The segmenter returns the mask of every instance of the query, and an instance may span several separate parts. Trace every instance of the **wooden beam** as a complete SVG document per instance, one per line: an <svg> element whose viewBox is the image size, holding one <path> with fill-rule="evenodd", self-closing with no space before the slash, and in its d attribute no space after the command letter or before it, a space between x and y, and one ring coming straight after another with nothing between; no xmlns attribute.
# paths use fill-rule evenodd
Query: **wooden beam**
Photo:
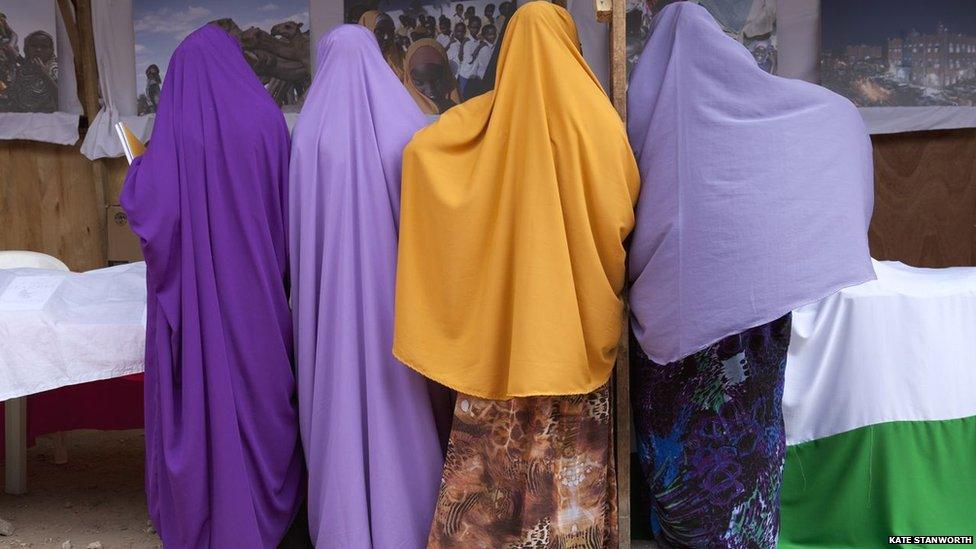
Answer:
<svg viewBox="0 0 976 549"><path fill-rule="evenodd" d="M612 0L611 24L610 29L611 34L610 45L611 67L611 79L612 101L622 119L626 122L627 94L626 39L626 0Z"/></svg>
<svg viewBox="0 0 976 549"><path fill-rule="evenodd" d="M629 308L624 297L625 305L621 321L621 334L615 368L615 449L618 490L618 544L621 549L629 549L631 545L631 427L629 337ZM610 35L611 99L624 124L627 118L626 107L627 79L626 54L626 0L595 0L599 20L606 20L609 14Z"/></svg>
<svg viewBox="0 0 976 549"><path fill-rule="evenodd" d="M78 35L73 6L69 0L58 0L57 3L67 34L72 52L79 51Z"/></svg>
<svg viewBox="0 0 976 549"><path fill-rule="evenodd" d="M629 549L631 545L631 426L629 336L629 306L624 306L621 320L622 331L619 343L615 368L615 445L618 503L618 520L619 548Z"/></svg>
<svg viewBox="0 0 976 549"><path fill-rule="evenodd" d="M87 123L91 124L100 109L99 79L95 46L91 0L58 0L58 6L61 12L73 51L78 79L78 94ZM101 240L101 257L107 257L107 243L104 237L106 233L106 188L107 184L106 167L102 161L93 161L91 165L93 180L93 189L96 203L99 234L104 236Z"/></svg>
<svg viewBox="0 0 976 549"><path fill-rule="evenodd" d="M75 7L75 24L77 36L77 47L75 51L75 61L81 68L81 78L79 82L79 97L85 114L90 124L100 109L99 101L98 72L95 50L91 4L91 0L76 0Z"/></svg>

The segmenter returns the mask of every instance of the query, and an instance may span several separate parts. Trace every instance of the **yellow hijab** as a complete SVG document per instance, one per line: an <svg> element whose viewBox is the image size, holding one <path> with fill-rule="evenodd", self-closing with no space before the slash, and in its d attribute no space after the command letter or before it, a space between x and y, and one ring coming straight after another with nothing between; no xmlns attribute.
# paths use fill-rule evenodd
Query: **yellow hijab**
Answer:
<svg viewBox="0 0 976 549"><path fill-rule="evenodd" d="M387 63L394 72L398 79L403 79L403 52L400 47L395 43L386 51L382 52ZM377 10L368 10L361 15L358 24L367 27L371 32L375 32L378 20L382 13Z"/></svg>
<svg viewBox="0 0 976 549"><path fill-rule="evenodd" d="M455 77L451 71L449 61L443 46L433 39L425 38L413 42L406 52L403 80L404 84L411 96L425 114L440 114L443 109L437 105L434 101L423 94L414 83L411 72L414 67L423 63L431 63L440 65L443 69L443 88L442 93L445 98L456 104L461 102Z"/></svg>
<svg viewBox="0 0 976 549"><path fill-rule="evenodd" d="M545 2L532 2L518 9L507 26L500 53L495 90L446 111L437 122L417 133L404 151L394 350L396 357L424 375L461 392L485 398L502 399L519 396L578 394L594 391L609 379L620 335L625 264L624 240L632 230L640 179L623 124L581 54L574 22L566 10Z"/></svg>

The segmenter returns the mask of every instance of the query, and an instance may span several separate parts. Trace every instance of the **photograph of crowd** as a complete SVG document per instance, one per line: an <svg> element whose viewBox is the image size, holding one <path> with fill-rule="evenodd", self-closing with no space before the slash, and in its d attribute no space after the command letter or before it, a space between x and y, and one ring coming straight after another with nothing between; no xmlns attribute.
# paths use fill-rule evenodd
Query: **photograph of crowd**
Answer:
<svg viewBox="0 0 976 549"><path fill-rule="evenodd" d="M899 0L824 0L822 4L821 79L822 85L847 97L859 107L891 106L976 106L976 11L971 0L929 0L923 5L917 1Z"/></svg>
<svg viewBox="0 0 976 549"><path fill-rule="evenodd" d="M516 5L514 1L471 0L462 2L405 0L345 0L345 22L362 24L373 31L390 67L401 79L422 110L428 114L439 114L450 107L486 91L487 86L486 75L492 56L500 42L500 35L505 21L513 14Z"/></svg>
<svg viewBox="0 0 976 549"><path fill-rule="evenodd" d="M750 51L760 67L767 72L775 75L777 62L776 25L776 0L688 0L705 7L727 34L741 43ZM649 35L652 19L663 7L675 1L686 0L628 0L626 24L627 66L629 75L643 50L644 45Z"/></svg>
<svg viewBox="0 0 976 549"><path fill-rule="evenodd" d="M187 0L133 0L138 100L137 111L139 115L155 113L167 64L174 49L192 31L209 22L219 25L239 42L246 59L264 86L285 112L299 112L304 101L305 94L311 82L308 0L193 0L192 4ZM232 13L234 18L223 16Z"/></svg>
<svg viewBox="0 0 976 549"><path fill-rule="evenodd" d="M58 110L58 63L55 37L56 33L55 7L53 2L13 2L4 4L0 13L0 112L53 112Z"/></svg>

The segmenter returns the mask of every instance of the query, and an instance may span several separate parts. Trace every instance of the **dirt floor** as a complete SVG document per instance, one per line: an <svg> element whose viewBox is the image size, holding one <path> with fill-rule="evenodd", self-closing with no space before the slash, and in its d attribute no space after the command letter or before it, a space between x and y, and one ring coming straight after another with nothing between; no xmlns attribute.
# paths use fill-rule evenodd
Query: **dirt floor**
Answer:
<svg viewBox="0 0 976 549"><path fill-rule="evenodd" d="M29 547L61 549L67 541L73 549L84 549L98 542L103 549L126 548L161 548L162 544L148 522L143 481L144 439L142 430L125 431L75 431L66 433L69 462L63 465L53 464L53 444L42 437L28 452L28 494L13 496L0 492L0 518L13 524L12 536L0 536L0 548Z"/></svg>
<svg viewBox="0 0 976 549"><path fill-rule="evenodd" d="M148 522L143 483L144 438L142 430L124 431L75 431L66 433L69 462L63 465L54 464L52 442L42 437L28 452L28 494L15 497L2 492L3 475L0 475L0 518L13 524L12 536L0 536L0 549L25 547L85 549L89 547L114 548L162 548L161 542ZM652 542L634 540L633 549L657 549Z"/></svg>

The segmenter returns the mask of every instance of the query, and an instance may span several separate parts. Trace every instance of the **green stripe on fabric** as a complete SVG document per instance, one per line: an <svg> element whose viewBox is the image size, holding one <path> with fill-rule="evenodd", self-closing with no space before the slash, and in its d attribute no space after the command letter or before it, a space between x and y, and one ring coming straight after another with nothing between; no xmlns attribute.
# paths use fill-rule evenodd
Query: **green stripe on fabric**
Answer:
<svg viewBox="0 0 976 549"><path fill-rule="evenodd" d="M875 425L788 447L782 491L781 526L779 548L855 548L888 547L888 535L976 535L976 416L956 420L896 422Z"/></svg>

